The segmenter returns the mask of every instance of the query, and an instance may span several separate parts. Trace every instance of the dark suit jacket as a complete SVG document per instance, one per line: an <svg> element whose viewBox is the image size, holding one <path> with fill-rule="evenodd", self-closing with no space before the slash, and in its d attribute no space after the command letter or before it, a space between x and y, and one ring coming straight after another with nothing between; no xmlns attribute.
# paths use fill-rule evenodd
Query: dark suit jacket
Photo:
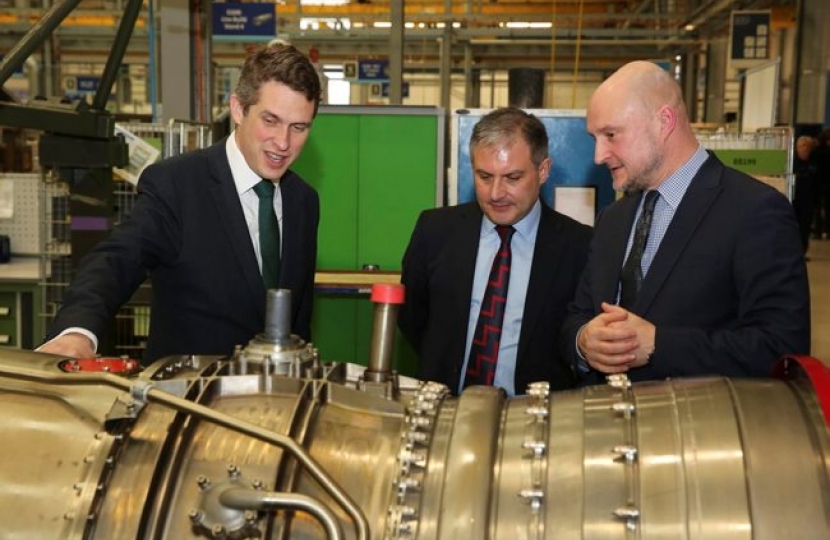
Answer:
<svg viewBox="0 0 830 540"><path fill-rule="evenodd" d="M403 259L402 282L406 288L406 300L399 312L399 327L420 356L419 378L443 383L456 393L463 363L482 213L476 202L458 206L427 210L420 215ZM520 395L531 381L549 381L553 389L571 388L575 381L569 362L562 359L557 348L558 331L586 260L592 229L543 205L534 252L518 349L515 376L515 390Z"/></svg>
<svg viewBox="0 0 830 540"><path fill-rule="evenodd" d="M786 198L772 188L721 163L711 154L690 184L645 277L633 311L656 325L656 347L648 365L629 371L631 380L663 379L667 377L714 375L733 376L769 376L774 362L786 353L809 353L810 343L810 305L806 268L792 209ZM563 330L563 348L575 360L575 338L580 327L600 312L600 302L615 303L620 273L628 237L641 195L622 198L601 212L596 226L590 258ZM602 382L596 373L585 382Z"/></svg>
<svg viewBox="0 0 830 540"><path fill-rule="evenodd" d="M104 334L120 306L127 301L149 274L152 286L151 325L144 361L151 361L170 354L231 354L236 344L244 345L265 327L266 292L227 158L224 140L209 148L168 159L147 168L140 178L135 206L130 216L84 258L48 334L49 340L67 327L84 327L99 336ZM290 170L281 181L283 215L280 287L292 291L292 331L309 341L319 216L318 193Z"/></svg>

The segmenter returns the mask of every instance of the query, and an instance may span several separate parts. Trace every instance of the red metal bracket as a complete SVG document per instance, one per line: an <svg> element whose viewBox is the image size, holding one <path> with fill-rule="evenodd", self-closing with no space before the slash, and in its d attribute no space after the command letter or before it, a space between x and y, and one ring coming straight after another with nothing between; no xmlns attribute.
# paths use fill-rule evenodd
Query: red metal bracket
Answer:
<svg viewBox="0 0 830 540"><path fill-rule="evenodd" d="M774 366L772 376L777 378L790 379L805 375L809 378L816 395L825 419L826 425L830 428L830 368L818 359L809 356L797 355L789 355L784 357Z"/></svg>

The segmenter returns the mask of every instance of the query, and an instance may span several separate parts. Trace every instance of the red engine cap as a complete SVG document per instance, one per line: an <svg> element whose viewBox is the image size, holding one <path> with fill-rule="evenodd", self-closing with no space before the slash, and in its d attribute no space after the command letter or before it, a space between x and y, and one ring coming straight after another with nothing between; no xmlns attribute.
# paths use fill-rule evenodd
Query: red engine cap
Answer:
<svg viewBox="0 0 830 540"><path fill-rule="evenodd" d="M61 362L59 366L62 371L70 373L111 373L125 375L130 375L139 372L141 368L140 364L137 360L124 358L105 358L80 359L72 359Z"/></svg>
<svg viewBox="0 0 830 540"><path fill-rule="evenodd" d="M405 286L398 284L373 284L371 296L371 301L377 303L383 303L399 305L404 303L405 293Z"/></svg>

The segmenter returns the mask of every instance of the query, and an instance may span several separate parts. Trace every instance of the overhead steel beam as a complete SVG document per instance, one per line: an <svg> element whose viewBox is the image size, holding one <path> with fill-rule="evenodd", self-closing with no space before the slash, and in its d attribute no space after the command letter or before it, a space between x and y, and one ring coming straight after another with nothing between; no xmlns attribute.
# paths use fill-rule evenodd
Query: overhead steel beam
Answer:
<svg viewBox="0 0 830 540"><path fill-rule="evenodd" d="M144 0L128 0L127 6L116 34L115 39L92 104L93 110L104 110L115 83L125 53L136 21Z"/></svg>

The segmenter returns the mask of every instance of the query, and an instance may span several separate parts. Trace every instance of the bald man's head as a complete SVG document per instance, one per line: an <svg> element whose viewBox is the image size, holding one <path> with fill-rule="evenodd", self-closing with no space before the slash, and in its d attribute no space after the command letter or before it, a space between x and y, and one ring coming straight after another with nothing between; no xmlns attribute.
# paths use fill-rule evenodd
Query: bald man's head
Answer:
<svg viewBox="0 0 830 540"><path fill-rule="evenodd" d="M654 112L662 106L667 105L673 108L688 122L687 115L680 88L678 84L668 72L652 62L644 61L635 61L624 65L615 72L599 86L592 99L609 99L642 105L644 112Z"/></svg>
<svg viewBox="0 0 830 540"><path fill-rule="evenodd" d="M615 190L642 190L656 188L673 172L689 159L699 146L691 128L679 85L668 72L651 62L637 61L624 65L597 88L590 100L587 113L587 129L596 140L595 161L605 165L611 170Z"/></svg>

